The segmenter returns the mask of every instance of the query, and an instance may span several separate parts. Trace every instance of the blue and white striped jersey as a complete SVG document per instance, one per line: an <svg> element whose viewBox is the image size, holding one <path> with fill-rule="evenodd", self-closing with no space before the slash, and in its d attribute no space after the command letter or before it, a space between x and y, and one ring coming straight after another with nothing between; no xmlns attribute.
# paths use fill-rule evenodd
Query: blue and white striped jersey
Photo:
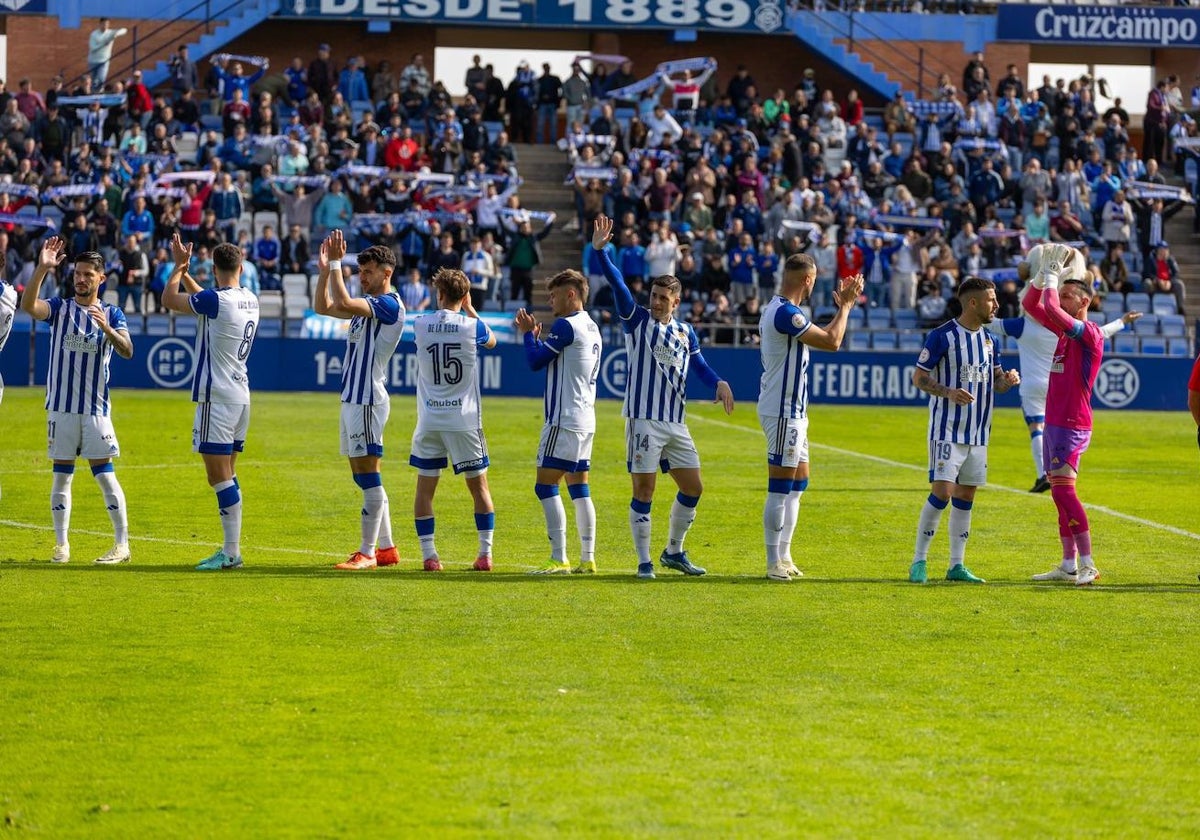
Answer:
<svg viewBox="0 0 1200 840"><path fill-rule="evenodd" d="M627 358L627 377L622 417L681 423L685 421L687 375L691 358L700 353L699 341L691 325L673 318L665 324L656 321L645 306L636 306L628 319L623 320Z"/></svg>
<svg viewBox="0 0 1200 840"><path fill-rule="evenodd" d="M50 348L45 407L49 410L66 413L107 416L110 412L108 381L110 361L113 349L106 335L93 323L86 308L77 304L74 299L56 297L49 300L50 313L46 320L50 327ZM125 314L115 306L97 302L106 312L109 325L116 331L128 331Z"/></svg>
<svg viewBox="0 0 1200 840"><path fill-rule="evenodd" d="M917 367L930 372L938 383L953 389L962 389L971 393L975 400L969 405L957 405L946 398L930 397L929 440L970 445L987 445L990 433L994 393L994 378L1000 361L990 334L984 329L972 331L966 329L956 320L951 320L930 332L917 361Z"/></svg>
<svg viewBox="0 0 1200 840"><path fill-rule="evenodd" d="M200 316L196 341L196 366L193 377L192 400L196 402L248 405L250 401L247 362L257 330L259 315L259 300L249 289L235 287L206 289L190 296L189 300L192 310Z"/></svg>
<svg viewBox="0 0 1200 840"><path fill-rule="evenodd" d="M418 367L417 396L417 429L444 431L478 430L482 428L478 347L488 342L490 334L485 324L460 312L439 310L415 319L414 329Z"/></svg>
<svg viewBox="0 0 1200 840"><path fill-rule="evenodd" d="M11 332L17 306L17 295L15 287L0 280L0 352L2 352ZM3 388L3 379L0 377L0 392Z"/></svg>
<svg viewBox="0 0 1200 840"><path fill-rule="evenodd" d="M602 342L599 328L584 310L556 319L543 342L556 356L547 366L547 378L544 396L544 415L546 423L570 430L585 432L595 432L595 417L596 383L601 360Z"/></svg>
<svg viewBox="0 0 1200 840"><path fill-rule="evenodd" d="M782 296L775 296L767 305L760 317L760 349L762 368L758 405L758 413L762 416L793 419L806 417L808 393L807 388L808 349L800 337L811 327L811 323L799 308Z"/></svg>
<svg viewBox="0 0 1200 840"><path fill-rule="evenodd" d="M372 309L372 316L356 316L351 319L342 374L341 402L357 405L379 405L388 401L387 385L389 360L395 351L404 329L405 308L396 292L390 291L382 295L364 297Z"/></svg>

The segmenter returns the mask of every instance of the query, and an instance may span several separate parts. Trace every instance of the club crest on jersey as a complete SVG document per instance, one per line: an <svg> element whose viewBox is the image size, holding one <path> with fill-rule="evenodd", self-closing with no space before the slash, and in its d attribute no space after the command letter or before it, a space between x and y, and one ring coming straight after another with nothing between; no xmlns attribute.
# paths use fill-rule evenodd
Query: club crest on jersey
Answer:
<svg viewBox="0 0 1200 840"><path fill-rule="evenodd" d="M923 364L927 362L930 357L930 353L928 348L923 348L920 353L918 359L918 363Z"/></svg>
<svg viewBox="0 0 1200 840"><path fill-rule="evenodd" d="M354 318L351 322L350 328L348 332L348 341L355 343L359 343L364 335L366 319L360 318Z"/></svg>
<svg viewBox="0 0 1200 840"><path fill-rule="evenodd" d="M791 322L793 326L798 329L802 328L805 323L805 319L802 313L797 312L792 315Z"/></svg>

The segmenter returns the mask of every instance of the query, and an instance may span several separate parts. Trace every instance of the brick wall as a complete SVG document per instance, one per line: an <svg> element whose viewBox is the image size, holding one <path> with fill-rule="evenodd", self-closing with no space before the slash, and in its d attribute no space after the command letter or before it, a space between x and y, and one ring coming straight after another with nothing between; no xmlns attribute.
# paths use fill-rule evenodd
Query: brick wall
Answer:
<svg viewBox="0 0 1200 840"><path fill-rule="evenodd" d="M61 72L70 80L86 71L87 40L90 34L98 25L97 19L83 19L79 29L62 29L54 16L15 15L7 17L8 75L8 90L16 92L18 79L29 77L35 90L45 91L53 76ZM186 32L194 26L193 21L169 24L162 32L146 41L146 47L167 47L167 53L155 56L154 60L167 59L178 44L194 40L202 31L197 29L189 37ZM144 36L163 24L156 21L113 19L112 28L129 28L131 32L114 43L114 54L132 44L132 30L136 25ZM114 58L111 67L113 71L129 66L133 56L128 53ZM143 67L153 66L153 60L140 61Z"/></svg>

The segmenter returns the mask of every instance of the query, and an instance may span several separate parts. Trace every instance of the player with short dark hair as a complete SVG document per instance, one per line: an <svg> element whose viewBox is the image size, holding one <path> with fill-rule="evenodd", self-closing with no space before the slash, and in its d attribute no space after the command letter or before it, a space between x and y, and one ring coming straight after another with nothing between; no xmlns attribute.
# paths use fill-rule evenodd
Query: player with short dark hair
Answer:
<svg viewBox="0 0 1200 840"><path fill-rule="evenodd" d="M992 337L982 327L993 321L998 308L994 282L970 276L960 284L957 295L963 313L930 332L918 358L912 381L919 390L929 394L929 478L931 489L919 517L914 555L909 572L910 582L925 583L927 554L945 507L950 506L949 565L946 580L979 583L984 582L965 567L964 559L976 489L986 483L988 446L995 393L1004 393L1021 382L1017 370L1002 370Z"/></svg>
<svg viewBox="0 0 1200 840"><path fill-rule="evenodd" d="M550 563L534 571L540 574L563 574L571 571L566 554L566 512L559 493L559 482L565 477L568 492L574 504L581 552L577 573L596 573L594 554L596 518L589 487L589 473L595 426L596 383L601 360L602 346L600 330L584 308L588 297L588 280L579 272L568 268L547 280L551 309L555 319L543 340L541 325L523 308L516 313L516 327L522 334L527 361L533 370L547 370L544 397L544 424L539 442L535 492L544 510L551 549Z"/></svg>
<svg viewBox="0 0 1200 840"><path fill-rule="evenodd" d="M218 244L212 253L216 287L203 290L189 274L193 243L184 243L177 232L171 242L174 267L161 297L164 306L175 313L198 316L196 364L193 374L192 399L196 404L193 428L193 451L202 456L208 483L216 495L223 536L222 547L195 566L200 571L235 570L243 565L240 541L244 500L236 474L236 461L247 439L250 411L250 394L247 365L260 318L258 297L241 285L242 251L231 243Z"/></svg>
<svg viewBox="0 0 1200 840"><path fill-rule="evenodd" d="M117 307L100 302L99 289L104 280L104 259L98 252L84 251L75 258L72 298L39 299L43 279L66 259L66 244L60 237L51 237L43 242L35 271L21 298L21 309L36 320L50 323L50 352L46 391L47 395L49 456L53 461L51 508L56 543L51 560L61 564L70 561L69 530L72 496L71 491L76 457L86 458L101 489L114 532L114 547L94 561L101 564L118 564L130 559L125 495L114 473L113 459L121 453L112 423L108 384L110 359L113 351L126 360L133 357L133 343L128 332L124 313Z"/></svg>
<svg viewBox="0 0 1200 840"><path fill-rule="evenodd" d="M762 369L758 405L759 420L767 439L768 489L763 515L768 579L786 581L802 575L791 557L790 548L802 497L809 483L809 466L807 369L809 348L838 351L846 331L849 314L863 288L863 275L843 278L834 296L838 311L825 329L812 323L800 307L811 297L818 273L814 260L806 254L793 254L785 264L779 292L764 308L759 323Z"/></svg>
<svg viewBox="0 0 1200 840"><path fill-rule="evenodd" d="M692 325L675 319L681 291L680 281L668 274L652 279L649 307L637 305L620 272L604 249L612 234L613 220L601 214L596 218L592 242L614 295L615 306L624 330L628 364L627 382L622 414L626 419L627 466L633 483L629 517L638 564L637 576L648 580L656 577L650 553L652 503L658 468L670 474L679 489L670 513L667 545L659 559L661 565L694 577L705 574L705 569L692 564L683 546L702 493L699 456L686 424L686 386L689 369L716 392L714 402L722 403L727 414L733 412L734 400L730 387L705 361Z"/></svg>
<svg viewBox="0 0 1200 840"><path fill-rule="evenodd" d="M439 310L415 318L414 331L418 364L417 397L417 421L412 440L410 464L418 470L414 510L415 526L426 571L440 571L443 567L435 545L435 522L433 501L442 468L452 466L455 474L463 474L474 505L475 524L479 542L478 553L472 568L477 571L489 571L493 568L492 550L495 516L487 480L489 458L482 426L479 348L492 349L497 341L490 328L481 320L470 302L470 279L459 269L441 268L432 279Z"/></svg>
<svg viewBox="0 0 1200 840"><path fill-rule="evenodd" d="M346 287L341 261L347 252L343 231L334 229L320 246L318 261L319 272L313 309L318 313L350 321L342 373L341 409L339 426L341 454L348 457L354 482L362 491L360 548L334 568L345 570L362 570L395 565L400 561L391 530L389 499L382 483L381 469L384 431L390 412L390 398L387 391L389 363L404 330L405 307L391 285L397 259L389 247L372 246L359 253L357 260L363 297L352 297Z"/></svg>
<svg viewBox="0 0 1200 840"><path fill-rule="evenodd" d="M1059 534L1063 549L1062 563L1049 572L1033 576L1035 580L1064 581L1087 586L1101 577L1094 563L1088 517L1075 489L1081 457L1090 443L1092 426L1091 396L1103 357L1104 336L1099 326L1086 319L1092 293L1092 277L1083 255L1068 245L1046 244L1033 247L1027 256L1031 280L1022 302L1029 315L1058 336L1047 394L1044 457L1053 500L1058 511Z"/></svg>

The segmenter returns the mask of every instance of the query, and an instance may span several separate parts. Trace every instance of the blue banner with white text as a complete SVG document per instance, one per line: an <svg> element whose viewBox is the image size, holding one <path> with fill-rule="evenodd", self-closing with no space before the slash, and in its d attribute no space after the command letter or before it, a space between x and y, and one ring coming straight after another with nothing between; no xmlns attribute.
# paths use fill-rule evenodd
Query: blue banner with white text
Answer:
<svg viewBox="0 0 1200 840"><path fill-rule="evenodd" d="M813 404L925 405L928 399L911 384L917 355L903 352L815 352L810 355L809 392ZM1186 411L1191 359L1137 356L1105 356L1099 373L1093 403L1098 408ZM339 391L345 340L257 338L249 360L251 388L263 391ZM135 335L135 357L128 362L113 356L110 381L114 388L164 388L189 390L196 358L193 338ZM481 351L481 388L485 395L542 397L545 374L529 370L521 344L502 344L490 351ZM729 382L742 410L754 411L761 365L756 350L729 348L705 348L704 355L715 370ZM597 383L599 398L621 399L626 385L627 356L620 344L605 349ZM15 333L0 358L0 374L9 386L29 384L29 333ZM390 361L388 386L392 394L415 394L417 374L415 345L403 341ZM34 384L44 384L49 350L48 333L37 332ZM689 385L689 399L712 400L712 390L693 378ZM1019 406L1017 389L996 398L999 406ZM1003 355L1004 366L1018 366L1015 352Z"/></svg>
<svg viewBox="0 0 1200 840"><path fill-rule="evenodd" d="M1014 41L1033 44L1102 44L1108 46L1136 46L1156 48L1200 47L1200 9L1142 6L1086 5L1054 5L1002 3L997 7L996 38L1000 41Z"/></svg>
<svg viewBox="0 0 1200 840"><path fill-rule="evenodd" d="M615 28L675 29L680 28L756 33L785 32L785 7L781 0L530 0L345 0L283 0L280 5L279 17L373 19L444 25L610 29Z"/></svg>

